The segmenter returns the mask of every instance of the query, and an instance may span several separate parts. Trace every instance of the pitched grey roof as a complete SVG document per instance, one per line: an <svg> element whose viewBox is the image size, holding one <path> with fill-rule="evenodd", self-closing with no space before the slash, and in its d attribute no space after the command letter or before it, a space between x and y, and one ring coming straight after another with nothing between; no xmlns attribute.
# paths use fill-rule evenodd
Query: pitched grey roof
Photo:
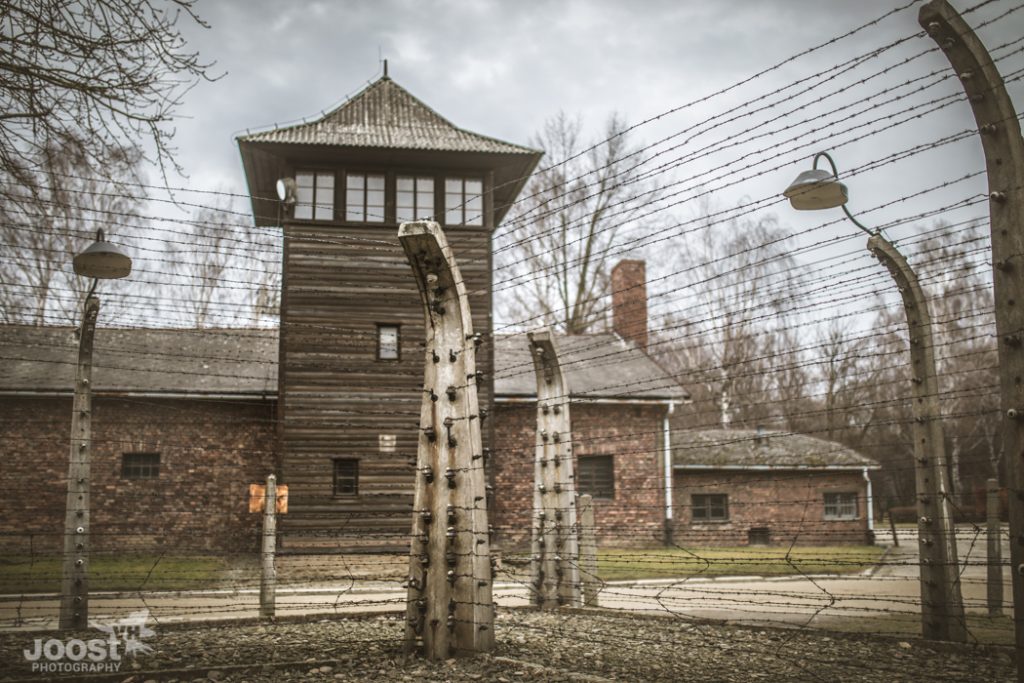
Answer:
<svg viewBox="0 0 1024 683"><path fill-rule="evenodd" d="M341 146L392 148L443 151L537 155L538 151L458 128L385 75L337 108L312 122L280 127L239 137L239 141Z"/></svg>
<svg viewBox="0 0 1024 683"><path fill-rule="evenodd" d="M624 399L685 400L690 396L674 379L633 343L626 341L611 333L572 336L558 335L556 339L560 363L570 389L570 396L578 398L609 398ZM526 333L498 336L495 340L495 394L499 397L536 397L536 382Z"/></svg>
<svg viewBox="0 0 1024 683"><path fill-rule="evenodd" d="M259 395L276 396L278 363L278 330L262 329L116 329L99 327L94 344L93 385L95 392ZM637 347L611 333L558 338L561 361L574 397L634 399L684 400L688 393ZM78 346L72 328L3 324L0 328L0 392L70 392L73 385ZM496 341L496 396L513 397L535 397L535 382L526 334L499 337Z"/></svg>
<svg viewBox="0 0 1024 683"><path fill-rule="evenodd" d="M193 329L115 329L99 327L96 332L93 359L93 387L96 392L218 394L245 395L274 395L277 391L277 331L264 329L201 330ZM71 392L76 372L78 343L73 328L0 325L0 392Z"/></svg>
<svg viewBox="0 0 1024 683"><path fill-rule="evenodd" d="M299 164L381 165L416 168L457 169L493 172L493 198L494 226L500 224L543 156L543 152L458 128L389 78L383 77L337 108L313 121L242 135L237 139L251 199L255 223L260 226L279 226L281 217L275 186L278 179L292 173Z"/></svg>
<svg viewBox="0 0 1024 683"><path fill-rule="evenodd" d="M727 468L829 468L878 467L876 462L841 444L805 435L785 432L759 432L755 430L729 429L675 430L672 435L673 465L678 468L699 468L704 469Z"/></svg>

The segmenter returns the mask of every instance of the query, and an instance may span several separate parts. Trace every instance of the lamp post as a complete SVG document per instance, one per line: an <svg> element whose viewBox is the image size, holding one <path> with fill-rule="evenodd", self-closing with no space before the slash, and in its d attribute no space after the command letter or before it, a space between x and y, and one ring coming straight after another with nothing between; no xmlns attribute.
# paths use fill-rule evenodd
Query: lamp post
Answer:
<svg viewBox="0 0 1024 683"><path fill-rule="evenodd" d="M901 253L877 231L870 231L854 217L846 206L849 191L839 180L834 160L824 151L814 156L813 169L802 172L784 192L794 209L816 210L840 207L855 225L870 236L867 243L868 250L886 266L900 291L909 328L912 372L914 460L919 534L922 619L922 634L927 639L964 641L966 636L955 533L946 464L932 326L929 305L915 273ZM831 172L816 167L822 158L829 162Z"/></svg>
<svg viewBox="0 0 1024 683"><path fill-rule="evenodd" d="M94 293L99 279L113 279L126 277L131 271L131 259L114 245L104 241L103 231L98 229L96 241L72 260L76 275L92 278L93 282L84 302L82 326L80 330L78 356L73 404L62 565L62 580L59 625L61 629L85 628L88 623L88 577L90 498L91 418L91 378L93 341L100 300Z"/></svg>

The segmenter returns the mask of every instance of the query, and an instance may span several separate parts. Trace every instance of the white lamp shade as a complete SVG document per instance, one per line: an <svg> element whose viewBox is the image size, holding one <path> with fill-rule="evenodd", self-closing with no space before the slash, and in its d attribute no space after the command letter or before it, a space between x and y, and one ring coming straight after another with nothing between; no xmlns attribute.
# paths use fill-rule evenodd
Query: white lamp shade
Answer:
<svg viewBox="0 0 1024 683"><path fill-rule="evenodd" d="M74 271L77 275L99 279L113 279L124 278L130 274L132 266L132 260L126 254L113 244L105 241L96 241L81 253L76 255L73 260Z"/></svg>
<svg viewBox="0 0 1024 683"><path fill-rule="evenodd" d="M844 205L848 199L848 191L845 185L837 180L835 176L823 169L814 169L802 172L798 176L783 193L790 201L794 209L801 210L814 210L835 208Z"/></svg>

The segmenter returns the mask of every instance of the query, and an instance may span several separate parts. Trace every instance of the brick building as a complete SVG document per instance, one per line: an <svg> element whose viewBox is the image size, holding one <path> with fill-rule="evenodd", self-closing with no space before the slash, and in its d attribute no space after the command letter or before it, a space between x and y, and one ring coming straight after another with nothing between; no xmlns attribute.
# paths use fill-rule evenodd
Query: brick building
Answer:
<svg viewBox="0 0 1024 683"><path fill-rule="evenodd" d="M257 546L257 518L247 512L248 483L259 481L275 468L276 330L122 330L99 327L96 334L93 374L93 450L91 468L91 533L95 549L105 551L134 547L171 549L175 552L251 549ZM72 328L1 326L0 335L0 483L6 495L0 497L0 547L9 551L51 550L60 546L64 515L73 385L77 344Z"/></svg>
<svg viewBox="0 0 1024 683"><path fill-rule="evenodd" d="M593 495L598 540L604 545L649 545L662 543L664 537L666 437L669 417L675 405L688 399L686 392L652 361L636 343L612 333L558 337L559 360L569 388L577 493ZM519 545L530 536L533 489L533 468L536 426L536 387L526 335L513 335L496 340L495 483L495 522L505 545Z"/></svg>
<svg viewBox="0 0 1024 683"><path fill-rule="evenodd" d="M688 399L686 393L649 358L635 341L609 333L558 338L561 363L571 389L575 464L579 492L594 495L599 540L603 545L651 545L664 540L667 488L672 500L671 530L676 543L686 545L744 545L750 543L862 543L869 537L871 496L868 475L876 463L841 445L808 436L748 430L687 430L669 422L673 406ZM277 332L273 330L121 330L98 328L94 372L93 532L97 549L165 546L180 551L255 548L259 516L247 514L247 487L281 466L277 438ZM3 547L19 550L56 548L63 513L75 341L72 329L3 325L0 336L0 436L0 482L7 494L0 499L0 537ZM508 335L495 339L496 377L494 472L496 495L492 521L505 548L518 546L529 536L535 420L535 383L526 335ZM673 452L666 481L666 443Z"/></svg>
<svg viewBox="0 0 1024 683"><path fill-rule="evenodd" d="M255 548L260 517L247 513L248 485L281 470L278 333L268 329L171 330L113 329L101 326L97 329L93 367L94 427L92 530L97 550L130 546L173 547L176 551ZM664 535L665 434L673 405L688 398L685 392L631 340L607 333L559 338L563 367L572 388L574 443L582 491L593 495L602 543L658 543ZM10 494L0 498L0 532L4 548L55 548L63 518L71 401L77 343L72 328L0 325L0 407L0 482ZM536 389L526 334L497 337L494 343L496 361L493 464L496 492L493 522L502 543L518 544L528 533L531 502ZM333 550L360 536L342 518L339 530L315 534L321 547L306 550ZM411 498L397 514L396 544L407 538ZM343 497L347 505L357 505L370 483L364 470L353 484L357 495ZM413 470L409 458L395 455L396 466Z"/></svg>
<svg viewBox="0 0 1024 683"><path fill-rule="evenodd" d="M838 443L798 434L735 429L677 430L673 440L673 536L676 543L693 546L708 545L789 544L826 545L871 543L873 538L872 499L869 471L880 468L875 462Z"/></svg>
<svg viewBox="0 0 1024 683"><path fill-rule="evenodd" d="M278 524L283 550L312 551L350 547L402 549L408 541L423 368L423 318L418 292L396 235L400 222L428 217L441 221L466 283L475 330L490 331L492 290L491 237L539 161L543 152L458 128L385 75L335 109L301 124L248 133L237 138L257 226L282 228L283 251L280 331L240 330L97 330L94 369L96 451L92 477L93 534L112 528L141 540L168 537L216 546L254 537L256 517L243 515L246 486L273 470L290 491L289 514ZM59 528L75 347L70 331L8 327L0 335L7 362L0 370L0 400L11 407L2 418L2 481L8 486L31 485L3 501L5 532ZM577 415L583 471L608 490L608 521L654 529L663 515L651 505L660 494L657 441L668 407L686 393L639 351L611 334L585 339L593 355L585 361L608 380L583 391L591 405ZM477 352L480 404L495 416L483 431L483 445L518 458L517 437L533 425L519 416L526 395L514 386L496 409L494 341L489 337ZM643 348L646 343L646 301L642 262L624 262L615 272L616 330ZM516 526L498 514L494 521L500 529ZM512 441L508 448L495 441L498 432ZM12 418L27 412L34 418L23 423Z"/></svg>
<svg viewBox="0 0 1024 683"><path fill-rule="evenodd" d="M655 545L664 542L668 512L665 493L671 473L667 448L671 441L669 421L676 405L690 400L688 392L647 354L648 329L645 261L628 259L618 262L611 271L612 333L556 337L559 359L569 390L576 493L592 495L598 543L605 545ZM496 420L495 485L500 494L495 498L495 520L502 544L520 546L529 539L533 493L532 477L535 445L537 387L526 335L512 335L496 339Z"/></svg>

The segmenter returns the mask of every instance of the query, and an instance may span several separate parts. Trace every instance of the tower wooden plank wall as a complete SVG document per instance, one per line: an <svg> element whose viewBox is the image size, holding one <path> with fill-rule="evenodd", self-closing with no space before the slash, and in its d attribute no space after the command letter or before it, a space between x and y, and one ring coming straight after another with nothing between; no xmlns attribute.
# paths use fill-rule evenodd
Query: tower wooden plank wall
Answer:
<svg viewBox="0 0 1024 683"><path fill-rule="evenodd" d="M456 127L385 75L352 98L316 120L240 136L239 141L257 227L284 226L278 406L279 483L290 485L289 514L281 519L282 550L318 552L408 548L424 338L420 301L396 234L400 222L434 216L442 225L465 278L475 330L484 334L476 365L485 375L480 385L480 406L490 409L493 395L493 344L491 338L492 234L539 161L542 153ZM378 357L379 325L399 327L399 358ZM484 446L491 446L491 425L483 424Z"/></svg>
<svg viewBox="0 0 1024 683"><path fill-rule="evenodd" d="M285 545L295 549L406 547L412 499L417 430L423 372L422 342L424 335L420 299L400 245L380 229L330 228L297 224L286 227L285 295L288 305L282 320L280 412L281 471L291 491L290 514L285 519ZM489 330L491 325L490 236L486 230L446 230L466 281L475 330ZM334 496L333 458L358 458L358 495ZM400 360L377 361L377 324L400 325ZM478 364L486 376L480 387L480 405L489 407L493 396L493 346L486 337L478 353ZM491 445L485 423L484 445Z"/></svg>

